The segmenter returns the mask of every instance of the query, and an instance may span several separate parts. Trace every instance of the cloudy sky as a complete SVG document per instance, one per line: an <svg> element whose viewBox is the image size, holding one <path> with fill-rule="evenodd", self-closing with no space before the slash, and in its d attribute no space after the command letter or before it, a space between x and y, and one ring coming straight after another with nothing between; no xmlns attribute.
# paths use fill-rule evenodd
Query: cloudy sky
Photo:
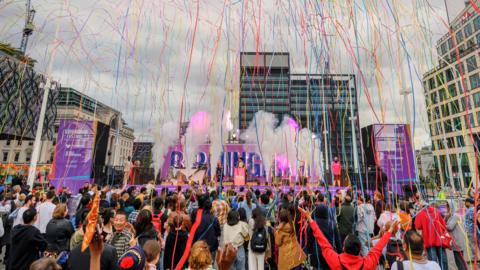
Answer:
<svg viewBox="0 0 480 270"><path fill-rule="evenodd" d="M235 111L239 84L239 51L288 51L291 55L291 66L294 72L324 73L328 62L329 72L357 74L361 126L375 123L406 122L401 89L413 89L409 105L415 127L414 131L416 148L429 144L425 104L420 81L423 74L437 63L434 44L447 30L444 0L373 0L331 1L295 0L192 0L188 1L168 0L155 1L143 0L73 0L67 1L31 0L36 11L35 22L36 29L29 42L27 53L38 61L37 70L49 74L64 86L73 87L123 112L128 124L134 128L138 140L150 139L152 127L159 123L184 120L194 112L220 106L225 110ZM19 46L25 14L25 0L0 0L0 41ZM463 0L446 0L451 19L463 8ZM223 103L224 92L228 96ZM52 69L47 68L52 60Z"/></svg>

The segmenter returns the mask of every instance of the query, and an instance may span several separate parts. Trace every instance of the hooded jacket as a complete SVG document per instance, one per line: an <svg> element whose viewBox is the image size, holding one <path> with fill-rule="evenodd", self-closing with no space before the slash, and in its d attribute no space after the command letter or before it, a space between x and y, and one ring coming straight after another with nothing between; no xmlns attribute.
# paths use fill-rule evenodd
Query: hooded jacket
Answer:
<svg viewBox="0 0 480 270"><path fill-rule="evenodd" d="M315 238L322 249L322 253L330 269L342 269L342 265L345 269L354 270L375 270L378 264L379 259L382 253L383 248L385 247L389 240L392 234L388 232L384 234L377 244L370 251L367 256L363 257L359 255L357 256L345 253L338 254L332 247L315 222L311 220L310 225L313 232Z"/></svg>
<svg viewBox="0 0 480 270"><path fill-rule="evenodd" d="M39 253L45 251L47 243L37 228L31 225L16 225L12 230L12 235L11 252L9 261L10 267L9 269L13 269L20 270L29 269L30 265L36 260L40 258Z"/></svg>
<svg viewBox="0 0 480 270"><path fill-rule="evenodd" d="M69 245L70 239L74 231L73 227L69 220L65 219L51 219L46 227L45 239L46 238L48 245L48 251L55 251L59 252L60 251L69 250Z"/></svg>
<svg viewBox="0 0 480 270"><path fill-rule="evenodd" d="M435 207L428 206L419 211L416 216L415 221L415 226L417 230L421 230L425 248L436 247L440 247L442 243L440 237L446 229L446 224L439 211Z"/></svg>
<svg viewBox="0 0 480 270"><path fill-rule="evenodd" d="M281 223L275 233L275 242L278 247L279 252L278 259L278 270L288 270L294 268L299 265L305 260L306 256L297 240L293 227L290 223Z"/></svg>
<svg viewBox="0 0 480 270"><path fill-rule="evenodd" d="M319 228L326 237L331 246L338 252L341 252L342 248L342 245L336 223L332 215L331 214L329 218L329 208L324 205L319 205L315 210L313 216L315 221ZM307 251L310 256L310 262L311 266L315 269L329 269L328 265L325 259L322 254L322 251L318 243L314 239L313 230L309 227L307 230Z"/></svg>

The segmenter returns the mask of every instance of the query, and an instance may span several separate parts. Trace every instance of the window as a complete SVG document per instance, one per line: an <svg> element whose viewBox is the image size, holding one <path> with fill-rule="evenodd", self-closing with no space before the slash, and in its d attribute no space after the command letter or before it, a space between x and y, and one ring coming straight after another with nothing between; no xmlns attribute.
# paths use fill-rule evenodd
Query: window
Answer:
<svg viewBox="0 0 480 270"><path fill-rule="evenodd" d="M459 78L460 78L462 73L465 73L465 69L463 63L459 64L461 65L456 64L455 66L456 72L456 77Z"/></svg>
<svg viewBox="0 0 480 270"><path fill-rule="evenodd" d="M452 68L451 70L450 68L445 71L446 77L447 82L449 82L454 79Z"/></svg>
<svg viewBox="0 0 480 270"><path fill-rule="evenodd" d="M33 146L34 142L33 141L29 141L28 145L31 146Z"/></svg>
<svg viewBox="0 0 480 270"><path fill-rule="evenodd" d="M477 65L475 55L472 56L466 60L467 68L468 72L475 71L473 70L477 69Z"/></svg>
<svg viewBox="0 0 480 270"><path fill-rule="evenodd" d="M479 107L480 105L480 92L476 92L478 93L473 94L473 98L475 107Z"/></svg>
<svg viewBox="0 0 480 270"><path fill-rule="evenodd" d="M478 73L473 75L469 77L470 81L470 90L476 89L476 88L480 87L480 78Z"/></svg>
<svg viewBox="0 0 480 270"><path fill-rule="evenodd" d="M22 140L18 140L17 143L18 146L21 146L22 144Z"/></svg>
<svg viewBox="0 0 480 270"><path fill-rule="evenodd" d="M441 72L437 74L437 85L439 86L444 84L445 82L445 77L443 72Z"/></svg>
<svg viewBox="0 0 480 270"><path fill-rule="evenodd" d="M454 138L447 138L447 144L448 148L455 148L454 142Z"/></svg>
<svg viewBox="0 0 480 270"><path fill-rule="evenodd" d="M457 136L456 139L457 143L457 147L464 147L465 145L465 141L463 136Z"/></svg>
<svg viewBox="0 0 480 270"><path fill-rule="evenodd" d="M445 133L449 133L453 131L453 128L450 120L446 120L445 122L444 120L444 127Z"/></svg>
<svg viewBox="0 0 480 270"><path fill-rule="evenodd" d="M7 139L6 144L8 147L11 143L11 141L9 140L8 141Z"/></svg>
<svg viewBox="0 0 480 270"><path fill-rule="evenodd" d="M454 129L457 131L461 131L462 129L462 123L460 117L457 117L453 119Z"/></svg>
<svg viewBox="0 0 480 270"><path fill-rule="evenodd" d="M463 34L461 30L459 30L456 34L456 38L457 44L462 42L463 40Z"/></svg>
<svg viewBox="0 0 480 270"><path fill-rule="evenodd" d="M479 30L480 28L480 16L477 16L477 17L473 19L473 24L475 31Z"/></svg>
<svg viewBox="0 0 480 270"><path fill-rule="evenodd" d="M448 48L449 50L454 48L452 40L452 38L450 38L447 40Z"/></svg>
<svg viewBox="0 0 480 270"><path fill-rule="evenodd" d="M429 82L429 89L431 90L435 88L436 87L434 78L430 78L428 82Z"/></svg>
<svg viewBox="0 0 480 270"><path fill-rule="evenodd" d="M433 104L436 104L438 102L437 93L438 92L432 92L431 96L431 100Z"/></svg>
<svg viewBox="0 0 480 270"><path fill-rule="evenodd" d="M458 100L456 100L450 103L450 107L452 115L456 114L460 112L460 109Z"/></svg>
<svg viewBox="0 0 480 270"><path fill-rule="evenodd" d="M476 36L476 39L477 45L480 45L480 34L479 32Z"/></svg>
<svg viewBox="0 0 480 270"><path fill-rule="evenodd" d="M31 152L27 152L26 155L25 161L28 162L30 162L32 153Z"/></svg>
<svg viewBox="0 0 480 270"><path fill-rule="evenodd" d="M440 47L441 56L442 55L443 55L448 52L447 43L442 43Z"/></svg>
<svg viewBox="0 0 480 270"><path fill-rule="evenodd" d="M462 98L460 100L461 103L464 111L466 111L467 105L466 101L468 101L468 110L471 110L471 102L468 98L470 97L466 97L462 96Z"/></svg>
<svg viewBox="0 0 480 270"><path fill-rule="evenodd" d="M2 162L4 162L4 163L8 161L8 152L3 152Z"/></svg>
<svg viewBox="0 0 480 270"><path fill-rule="evenodd" d="M444 146L442 141L440 140L437 141L438 149L440 150L444 149Z"/></svg>
<svg viewBox="0 0 480 270"><path fill-rule="evenodd" d="M453 83L448 86L448 90L450 98L452 98L456 96L457 95L456 86L455 88L455 83Z"/></svg>
<svg viewBox="0 0 480 270"><path fill-rule="evenodd" d="M475 125L474 118L472 113L469 114L464 116L466 125L467 128L473 127L471 128L475 127ZM470 127L468 124L470 121Z"/></svg>
<svg viewBox="0 0 480 270"><path fill-rule="evenodd" d="M14 162L18 162L19 161L20 153L19 152L15 152L14 158Z"/></svg>
<svg viewBox="0 0 480 270"><path fill-rule="evenodd" d="M439 91L439 96L440 102L444 101L447 97L446 92L447 91L443 88L442 87Z"/></svg>
<svg viewBox="0 0 480 270"><path fill-rule="evenodd" d="M465 36L465 38L470 37L468 36L472 35L473 31L472 26L471 24L467 24L464 28Z"/></svg>

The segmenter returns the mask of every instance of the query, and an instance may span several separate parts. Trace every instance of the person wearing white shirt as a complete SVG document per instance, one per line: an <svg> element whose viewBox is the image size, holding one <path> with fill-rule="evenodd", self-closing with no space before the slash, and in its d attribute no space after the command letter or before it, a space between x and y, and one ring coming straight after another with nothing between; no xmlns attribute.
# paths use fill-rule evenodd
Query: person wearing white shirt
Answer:
<svg viewBox="0 0 480 270"><path fill-rule="evenodd" d="M32 195L27 195L29 196L26 196L24 204L22 207L18 208L11 213L9 217L15 218L13 223L12 228L16 226L17 225L22 225L24 224L23 217L23 213L28 209L31 207L34 207L36 202L36 198Z"/></svg>
<svg viewBox="0 0 480 270"><path fill-rule="evenodd" d="M398 215L396 213L392 212L392 208L391 204L387 204L385 208L384 213L383 211L377 221L377 224L380 229L385 229L385 224L386 226L387 222L392 221L398 219Z"/></svg>
<svg viewBox="0 0 480 270"><path fill-rule="evenodd" d="M369 195L365 195L365 198L360 197L358 202L357 213L357 220L356 229L359 239L361 243L361 253L364 257L368 254L369 250L367 243L371 243L371 237L373 236L375 220L376 220L375 211L374 207L371 203L371 199Z"/></svg>
<svg viewBox="0 0 480 270"><path fill-rule="evenodd" d="M434 261L429 261L425 256L424 244L422 236L415 231L411 230L406 232L405 236L404 247L406 254L410 254L412 255L402 262L397 261L392 264L391 270L415 269L416 270L441 270L441 269L438 263Z"/></svg>
<svg viewBox="0 0 480 270"><path fill-rule="evenodd" d="M52 203L53 200L55 196L55 192L53 190L49 190L46 194L46 200L37 207L38 217L37 221L35 224L35 228L36 226L43 235L46 231L46 228L48 223L52 218L54 210L56 206L56 205Z"/></svg>

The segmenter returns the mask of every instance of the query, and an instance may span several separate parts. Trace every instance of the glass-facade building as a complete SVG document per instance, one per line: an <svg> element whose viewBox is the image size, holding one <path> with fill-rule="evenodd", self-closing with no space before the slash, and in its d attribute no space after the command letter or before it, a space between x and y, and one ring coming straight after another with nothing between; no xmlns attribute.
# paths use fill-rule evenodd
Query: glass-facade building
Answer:
<svg viewBox="0 0 480 270"><path fill-rule="evenodd" d="M447 33L437 41L436 47L438 54L438 65L423 75L423 82L425 98L435 166L439 171L437 178L443 185L454 187L457 191L470 187L475 177L476 171L479 165L476 157L480 144L480 70L478 66L480 62L480 16L469 3L450 24L453 35Z"/></svg>
<svg viewBox="0 0 480 270"><path fill-rule="evenodd" d="M290 103L289 90L290 78L289 53L266 53L242 52L240 59L241 70L240 85L239 125L239 129L246 129L256 113L261 110L275 114L280 122L283 118L283 115L288 115L290 111Z"/></svg>
<svg viewBox="0 0 480 270"><path fill-rule="evenodd" d="M346 167L347 165L350 171L354 168L354 147L352 127L359 131L358 112L358 108L354 75L316 74L292 74L290 86L290 115L294 117L301 127L309 128L313 132L323 138L326 136L326 140L322 140L323 145L326 141L326 146L322 147L325 156L323 160L332 160L334 156L339 158ZM360 136L355 134L357 147L360 146Z"/></svg>
<svg viewBox="0 0 480 270"><path fill-rule="evenodd" d="M330 167L328 162L337 157L343 162L343 167L353 172L356 157L360 171L363 167L361 159L354 148L360 146L360 134L354 134L360 131L359 127L357 98L355 76L350 74L290 74L289 53L253 52L242 52L240 59L241 70L240 81L239 126L241 130L247 129L256 112L261 110L275 114L280 124L285 114L295 118L301 128L308 128L321 138L323 157L327 171ZM356 142L352 141L355 136Z"/></svg>

